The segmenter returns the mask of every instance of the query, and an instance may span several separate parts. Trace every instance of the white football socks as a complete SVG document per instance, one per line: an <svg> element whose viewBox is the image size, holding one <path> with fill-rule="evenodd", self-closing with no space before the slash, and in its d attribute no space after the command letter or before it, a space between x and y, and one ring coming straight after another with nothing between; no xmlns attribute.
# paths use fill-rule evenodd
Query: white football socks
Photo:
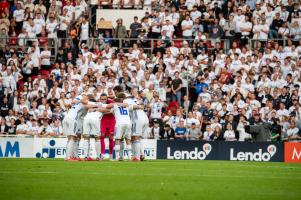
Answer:
<svg viewBox="0 0 301 200"><path fill-rule="evenodd" d="M131 160L132 158L132 148L131 143L130 145L126 145L126 149L128 154L128 159Z"/></svg>
<svg viewBox="0 0 301 200"><path fill-rule="evenodd" d="M124 156L124 154L125 145L124 141L120 141L120 147L119 156L122 160ZM116 152L115 153L116 155Z"/></svg>
<svg viewBox="0 0 301 200"><path fill-rule="evenodd" d="M76 159L77 158L80 157L78 155L78 151L79 141L77 140L78 141L74 141L74 143L72 147L73 155Z"/></svg>
<svg viewBox="0 0 301 200"><path fill-rule="evenodd" d="M100 141L99 140L95 140L95 144L96 158L99 158L100 156L101 148Z"/></svg>
<svg viewBox="0 0 301 200"><path fill-rule="evenodd" d="M84 158L88 158L89 156L90 143L90 139L85 138L84 140L83 138L83 146L84 156L83 154Z"/></svg>
<svg viewBox="0 0 301 200"><path fill-rule="evenodd" d="M140 145L140 149L139 149L141 157L142 156L144 156L144 145L142 144L142 140L140 139L139 141Z"/></svg>
<svg viewBox="0 0 301 200"><path fill-rule="evenodd" d="M120 151L121 145L118 145L116 143L114 149L115 147L115 159L118 160L120 159Z"/></svg>
<svg viewBox="0 0 301 200"><path fill-rule="evenodd" d="M140 142L138 141L133 141L132 144L132 156L135 158L140 158Z"/></svg>
<svg viewBox="0 0 301 200"><path fill-rule="evenodd" d="M73 150L72 152L73 148L74 142L73 140L69 140L67 143L66 148L66 159L71 159L69 158L73 157Z"/></svg>

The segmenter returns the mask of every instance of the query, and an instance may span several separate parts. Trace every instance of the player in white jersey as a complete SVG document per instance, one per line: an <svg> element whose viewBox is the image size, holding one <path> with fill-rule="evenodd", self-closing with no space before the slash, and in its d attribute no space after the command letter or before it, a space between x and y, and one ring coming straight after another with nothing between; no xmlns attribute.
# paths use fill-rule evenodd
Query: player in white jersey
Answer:
<svg viewBox="0 0 301 200"><path fill-rule="evenodd" d="M144 149L142 144L141 146L141 139L143 134L147 129L149 125L149 120L146 114L143 109L136 109L131 111L132 129L132 143L133 161L137 161L144 160ZM142 104L143 104L139 97L138 92L136 88L133 88L131 91L132 96L124 101L124 102L129 104L130 105L139 105L143 108Z"/></svg>
<svg viewBox="0 0 301 200"><path fill-rule="evenodd" d="M68 140L66 150L66 159L72 161L79 161L78 156L77 151L78 153L78 148L77 141L78 143L77 135L82 128L81 125L81 117L82 119L86 109L97 107L94 105L90 105L88 101L88 97L84 94L75 98L75 99L72 103L71 107L67 112L63 120L63 133L67 136Z"/></svg>
<svg viewBox="0 0 301 200"><path fill-rule="evenodd" d="M105 107L108 108L112 108L113 112L115 116L116 123L115 132L115 152L116 160L119 160L120 156L120 141L125 138L126 144L126 149L128 153L128 159L131 160L132 149L131 146L131 131L132 125L130 117L130 110L135 109L140 109L143 107L136 105L130 105L126 103L123 103L123 102L125 98L125 94L124 93L120 93L115 101L117 103L111 104Z"/></svg>
<svg viewBox="0 0 301 200"><path fill-rule="evenodd" d="M105 108L108 104L103 104L99 102L95 104L99 107L97 108L91 108L89 109L87 114L84 118L83 125L83 143L84 159L87 161L91 161L95 160L93 159L89 156L90 154L90 138L94 138L95 140L96 160L101 160L100 157L100 143L99 139L100 133L100 121L103 115L103 112L108 112L109 110Z"/></svg>

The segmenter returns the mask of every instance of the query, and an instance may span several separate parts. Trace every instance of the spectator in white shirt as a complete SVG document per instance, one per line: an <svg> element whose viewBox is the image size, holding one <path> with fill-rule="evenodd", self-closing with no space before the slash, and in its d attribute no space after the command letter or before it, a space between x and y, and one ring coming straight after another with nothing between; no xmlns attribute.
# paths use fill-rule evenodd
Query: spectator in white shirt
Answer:
<svg viewBox="0 0 301 200"><path fill-rule="evenodd" d="M58 17L59 19L58 38L59 37L60 38L66 38L67 36L67 30L71 21L71 19L67 14L68 11L65 7L62 13L63 14Z"/></svg>
<svg viewBox="0 0 301 200"><path fill-rule="evenodd" d="M242 13L242 12L241 8L238 8L237 11L237 15L235 15L233 20L235 29L234 28L235 33L235 37L238 39L240 39L241 35L241 31L240 28L242 24L243 23L244 23L245 16Z"/></svg>
<svg viewBox="0 0 301 200"><path fill-rule="evenodd" d="M213 132L210 126L211 125L207 125L206 127L206 131L204 132L202 136L202 140L208 141L212 141L211 140L210 136L214 133Z"/></svg>
<svg viewBox="0 0 301 200"><path fill-rule="evenodd" d="M232 128L231 124L229 123L227 123L226 127L226 131L224 132L224 136L223 136L226 142L227 141L236 141L235 133L233 129Z"/></svg>
<svg viewBox="0 0 301 200"><path fill-rule="evenodd" d="M24 10L21 6L21 4L19 1L16 6L16 10L14 10L13 15L14 20L16 23L16 29L15 29L17 33L21 32L23 26L24 14Z"/></svg>
<svg viewBox="0 0 301 200"><path fill-rule="evenodd" d="M33 19L34 25L36 32L35 32L38 37L41 34L42 30L45 26L46 25L45 21L46 20L42 17L41 12L37 12L35 16L35 17L34 21Z"/></svg>
<svg viewBox="0 0 301 200"><path fill-rule="evenodd" d="M57 119L51 124L50 128L46 129L46 135L49 136L53 137L62 136L63 134L62 126L60 125L60 121Z"/></svg>
<svg viewBox="0 0 301 200"><path fill-rule="evenodd" d="M288 141L293 142L300 142L301 138L299 131L299 128L297 128L295 123L296 122L292 121L290 123L289 129L287 131L287 137Z"/></svg>
<svg viewBox="0 0 301 200"><path fill-rule="evenodd" d="M278 32L278 36L282 39L287 39L289 35L289 30L288 23L287 21L282 25L283 26L279 28Z"/></svg>
<svg viewBox="0 0 301 200"><path fill-rule="evenodd" d="M85 12L85 8L82 4L81 6L81 2L80 0L76 0L76 5L74 7L74 19L76 20Z"/></svg>
<svg viewBox="0 0 301 200"><path fill-rule="evenodd" d="M21 123L18 125L17 124L16 133L18 135L25 135L27 132L28 127L26 123L25 124L25 120L24 116L22 116L19 118Z"/></svg>
<svg viewBox="0 0 301 200"><path fill-rule="evenodd" d="M244 21L241 25L240 27L241 33L241 45L243 46L248 43L249 39L250 39L249 37L251 33L252 29L252 24L249 20L249 16L246 15Z"/></svg>
<svg viewBox="0 0 301 200"><path fill-rule="evenodd" d="M52 14L49 18L49 20L50 21L46 22L46 30L48 34L48 38L57 38L57 34L58 24L53 15Z"/></svg>
<svg viewBox="0 0 301 200"><path fill-rule="evenodd" d="M30 126L29 124L27 130L26 134L29 135L35 136L38 135L39 131L39 128L41 127L39 127L37 122L35 118L33 116L30 122Z"/></svg>
<svg viewBox="0 0 301 200"><path fill-rule="evenodd" d="M193 21L191 20L189 15L188 14L185 16L185 20L182 21L181 25L183 33L183 39L191 39L192 37L192 33Z"/></svg>
<svg viewBox="0 0 301 200"><path fill-rule="evenodd" d="M48 120L49 119L46 118L42 119L42 124L43 122L42 127L41 125L38 132L40 136L47 136L47 132L51 132L51 126L50 128Z"/></svg>
<svg viewBox="0 0 301 200"><path fill-rule="evenodd" d="M290 28L289 34L291 38L293 38L295 40L299 40L301 37L301 28L298 21L297 20L293 22Z"/></svg>

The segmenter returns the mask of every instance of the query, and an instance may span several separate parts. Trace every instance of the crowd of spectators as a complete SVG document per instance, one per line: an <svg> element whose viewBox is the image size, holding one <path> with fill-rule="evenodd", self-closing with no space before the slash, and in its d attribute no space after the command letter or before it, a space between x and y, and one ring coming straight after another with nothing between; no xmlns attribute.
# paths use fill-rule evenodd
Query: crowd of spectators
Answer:
<svg viewBox="0 0 301 200"><path fill-rule="evenodd" d="M150 119L150 129L145 133L144 138L168 139L245 141L253 140L254 136L246 131L246 126L269 124L271 134L268 140L275 141L287 140L300 141L301 116L300 99L301 76L300 72L301 62L300 58L301 48L299 21L301 12L299 3L289 1L210 1L206 0L166 1L152 1L153 8L151 12L146 12L142 19L135 18L128 31L123 24L122 19L117 20L117 26L112 30L97 32L90 22L87 13L89 5L85 0L67 1L48 1L38 0L11 1L1 0L0 5L1 20L0 43L0 75L0 107L1 117L0 134L55 136L62 135L61 122L70 102L80 93L92 94L97 101L102 93L106 93L110 98L114 98L114 89L118 88L129 92L133 87L138 89ZM138 39L128 43L128 48L117 48L114 43L114 39L127 37ZM145 47L149 46L147 38L156 39L152 52L146 52ZM101 37L100 42L92 47L88 40L92 37ZM49 48L53 45L59 45L59 50L56 56ZM56 44L50 39L71 38ZM249 39L256 39L255 46L250 45ZM231 45L230 49L225 48L225 40Z"/></svg>

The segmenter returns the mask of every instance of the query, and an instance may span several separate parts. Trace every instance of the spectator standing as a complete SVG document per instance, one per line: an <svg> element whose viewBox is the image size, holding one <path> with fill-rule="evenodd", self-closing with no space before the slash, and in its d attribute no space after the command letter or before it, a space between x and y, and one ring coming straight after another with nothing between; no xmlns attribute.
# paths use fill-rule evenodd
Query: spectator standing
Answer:
<svg viewBox="0 0 301 200"><path fill-rule="evenodd" d="M154 99L153 102L151 102L149 106L150 106L150 117L153 124L155 122L153 121L158 121L161 127L163 123L162 122L162 109L166 106L165 103L164 103L159 100L159 96L158 95L154 95Z"/></svg>
<svg viewBox="0 0 301 200"><path fill-rule="evenodd" d="M78 36L80 40L80 44L85 43L87 46L88 44L89 38L92 30L89 24L88 18L89 20L88 16L84 16L82 19L82 21L79 26L78 34L79 34Z"/></svg>
<svg viewBox="0 0 301 200"><path fill-rule="evenodd" d="M183 32L182 35L183 33L183 39L192 39L192 34L193 22L190 18L189 14L188 13L185 17L185 21L184 19L181 23L181 27Z"/></svg>
<svg viewBox="0 0 301 200"><path fill-rule="evenodd" d="M19 1L16 6L16 10L13 13L14 20L16 24L15 32L16 31L18 33L20 33L22 29L23 25L24 15L24 10L21 6L21 4Z"/></svg>
<svg viewBox="0 0 301 200"><path fill-rule="evenodd" d="M123 24L123 20L121 18L116 21L117 25L114 30L114 38L126 38L128 37L126 28Z"/></svg>
<svg viewBox="0 0 301 200"><path fill-rule="evenodd" d="M130 33L129 31L130 38L138 38L140 30L142 29L142 27L141 23L138 22L138 17L136 16L134 17L134 21L130 26Z"/></svg>
<svg viewBox="0 0 301 200"><path fill-rule="evenodd" d="M179 78L179 73L177 70L174 75L175 76L172 82L171 87L173 95L172 98L173 101L177 101L179 106L181 106L182 100L181 101L182 95L181 89L182 87L182 83L183 83L180 77Z"/></svg>
<svg viewBox="0 0 301 200"><path fill-rule="evenodd" d="M278 33L280 26L281 28L284 22L280 17L280 13L278 12L276 12L276 15L275 20L274 18L270 27L269 36L269 38L273 39L274 38L278 38Z"/></svg>

